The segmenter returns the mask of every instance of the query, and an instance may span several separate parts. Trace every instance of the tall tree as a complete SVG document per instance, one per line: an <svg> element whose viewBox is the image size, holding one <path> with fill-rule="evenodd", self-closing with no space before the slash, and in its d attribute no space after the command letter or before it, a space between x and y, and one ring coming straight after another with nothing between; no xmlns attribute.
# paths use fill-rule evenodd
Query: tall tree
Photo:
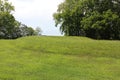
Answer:
<svg viewBox="0 0 120 80"><path fill-rule="evenodd" d="M84 15L82 10L81 7L78 7L82 5L79 5L81 1L82 0L65 0L65 2L61 3L58 7L58 9L56 13L55 12L53 16L57 27L59 23L60 24L60 28L61 32L65 34L65 35L72 36L79 36L84 34L82 34L83 30L81 28L81 23L80 22L82 18Z"/></svg>
<svg viewBox="0 0 120 80"><path fill-rule="evenodd" d="M33 28L27 26L27 25L19 23L21 22L16 21L14 15L13 17L12 11L14 11L14 6L9 2L7 1L9 0L0 0L0 40L1 38L4 39L2 38L7 39L14 39L19 37L26 36L34 35L34 31L35 32Z"/></svg>
<svg viewBox="0 0 120 80"><path fill-rule="evenodd" d="M72 36L76 36L85 35L85 36L97 39L120 39L120 25L119 27L120 21L120 0L66 0L58 6L58 8L57 12L53 15L56 25L56 26L60 25L60 29L65 35Z"/></svg>
<svg viewBox="0 0 120 80"><path fill-rule="evenodd" d="M119 27L120 21L120 13L119 15L120 5L119 0L93 0L89 1L91 0L86 0L84 3L85 7L84 5L85 13L86 13L85 16L81 22L82 22L82 25L86 33L86 36L89 37L97 39L120 39L120 25Z"/></svg>
<svg viewBox="0 0 120 80"><path fill-rule="evenodd" d="M16 21L14 17L11 13L13 10L14 12L14 6L10 5L12 4L7 1L9 0L0 0L0 38L11 38L14 36L12 35L15 27L15 23Z"/></svg>

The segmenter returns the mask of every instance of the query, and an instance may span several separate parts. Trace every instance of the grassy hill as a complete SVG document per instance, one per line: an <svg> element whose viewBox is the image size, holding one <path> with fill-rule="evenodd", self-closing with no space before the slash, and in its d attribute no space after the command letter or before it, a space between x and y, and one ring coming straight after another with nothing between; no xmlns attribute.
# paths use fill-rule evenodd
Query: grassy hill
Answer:
<svg viewBox="0 0 120 80"><path fill-rule="evenodd" d="M93 40L88 38L82 37L48 37L42 36L44 37L27 37L21 38L14 40L0 40L0 80L120 80L120 41L116 41L98 40Z"/></svg>

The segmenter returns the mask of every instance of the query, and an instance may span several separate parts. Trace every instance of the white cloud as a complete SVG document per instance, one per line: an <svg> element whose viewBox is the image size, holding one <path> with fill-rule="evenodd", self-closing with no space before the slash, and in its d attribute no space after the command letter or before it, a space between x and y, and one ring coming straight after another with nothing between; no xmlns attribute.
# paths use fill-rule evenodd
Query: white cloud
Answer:
<svg viewBox="0 0 120 80"><path fill-rule="evenodd" d="M44 33L44 34L49 35L60 35L58 28L55 28L54 25L53 17L52 16L54 12L56 12L58 4L59 4L64 0L50 0L52 1L48 0L8 0L15 6L15 10L14 15L18 21L22 21L21 22L28 25L29 26L35 27L40 26L42 29Z"/></svg>

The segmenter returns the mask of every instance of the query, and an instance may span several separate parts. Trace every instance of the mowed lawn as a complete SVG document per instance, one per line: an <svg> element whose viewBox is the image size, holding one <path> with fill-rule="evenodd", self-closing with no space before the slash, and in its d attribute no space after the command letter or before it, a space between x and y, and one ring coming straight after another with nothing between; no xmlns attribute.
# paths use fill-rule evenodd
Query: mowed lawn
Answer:
<svg viewBox="0 0 120 80"><path fill-rule="evenodd" d="M27 37L21 38L14 40L0 40L0 80L120 80L120 41L98 40L93 40L88 38L82 37L47 37L49 36L36 37L32 36L34 37Z"/></svg>

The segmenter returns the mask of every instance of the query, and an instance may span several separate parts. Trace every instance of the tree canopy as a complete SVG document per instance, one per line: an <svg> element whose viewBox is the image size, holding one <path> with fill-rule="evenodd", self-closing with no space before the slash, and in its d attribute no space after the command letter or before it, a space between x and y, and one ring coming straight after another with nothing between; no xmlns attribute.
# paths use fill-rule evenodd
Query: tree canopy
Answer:
<svg viewBox="0 0 120 80"><path fill-rule="evenodd" d="M53 15L56 25L56 26L60 26L60 31L66 35L71 36L85 36L96 39L120 39L120 0L66 0L58 6L58 8L57 12Z"/></svg>
<svg viewBox="0 0 120 80"><path fill-rule="evenodd" d="M33 28L26 26L28 25L23 24L16 20L12 13L14 10L14 6L9 2L7 1L9 0L0 0L0 39L14 39L19 37L26 36L35 35L35 31Z"/></svg>

